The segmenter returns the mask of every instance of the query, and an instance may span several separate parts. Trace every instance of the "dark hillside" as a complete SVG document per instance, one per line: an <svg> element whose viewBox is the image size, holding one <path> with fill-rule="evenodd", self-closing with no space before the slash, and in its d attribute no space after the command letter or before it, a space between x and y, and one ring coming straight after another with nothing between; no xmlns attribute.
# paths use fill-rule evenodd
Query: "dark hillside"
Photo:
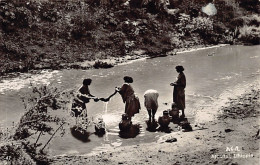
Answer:
<svg viewBox="0 0 260 165"><path fill-rule="evenodd" d="M144 50L148 55L155 56L162 55L173 49L193 47L197 45L203 45L225 43L232 43L259 44L260 21L259 14L259 0L233 0L229 1L225 0L216 0L214 3L218 13L212 17L202 12L202 8L213 1L207 0L170 0L168 4L162 0L70 0L63 1L51 0L20 0L0 1L0 47L1 63L0 65L1 75L11 72L35 70L47 68L52 69L56 69L67 68L69 63L113 57L121 57L127 55L133 55L133 50Z"/></svg>

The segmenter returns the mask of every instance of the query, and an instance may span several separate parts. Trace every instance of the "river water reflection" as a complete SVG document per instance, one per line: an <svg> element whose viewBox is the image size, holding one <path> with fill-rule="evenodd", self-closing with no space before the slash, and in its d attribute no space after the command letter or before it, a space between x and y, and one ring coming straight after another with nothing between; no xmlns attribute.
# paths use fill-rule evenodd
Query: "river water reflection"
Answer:
<svg viewBox="0 0 260 165"><path fill-rule="evenodd" d="M89 137L90 142L84 143L72 137L68 130L63 138L58 137L53 140L50 149L53 154L84 154L93 151L100 151L123 145L130 145L155 141L161 136L165 134L161 132L147 132L145 121L149 118L144 105L143 93L148 89L156 89L159 93L159 107L156 116L156 120L162 114L163 110L169 109L172 101L172 88L169 84L174 81L177 76L175 69L176 65L184 65L187 82L186 93L186 113L191 123L212 121L211 110L206 108L214 102L228 96L228 91L235 90L248 86L254 81L260 81L260 46L225 46L178 54L175 56L171 56L149 59L140 60L129 64L117 66L110 69L83 70L66 70L55 72L52 77L48 77L49 83L58 85L63 89L79 89L83 79L89 77L93 79L90 89L91 93L98 97L106 97L113 93L116 86L121 86L123 82L123 77L126 75L133 76L134 82L132 85L140 100L142 109L139 114L134 117L133 122L141 125L141 132L136 138L130 139L123 139L118 136L118 124L124 111L124 105L119 94L115 95L108 103L98 102L91 102L87 105L88 115L94 118L102 116L108 128L108 132L102 137L98 137L91 133ZM17 119L13 116L19 116L22 112L18 110L21 104L17 96L17 92L27 92L26 85L20 90L2 89L0 97L1 114L5 116L0 118L3 124ZM199 114L198 111L204 109L204 113ZM95 130L90 127L90 132Z"/></svg>

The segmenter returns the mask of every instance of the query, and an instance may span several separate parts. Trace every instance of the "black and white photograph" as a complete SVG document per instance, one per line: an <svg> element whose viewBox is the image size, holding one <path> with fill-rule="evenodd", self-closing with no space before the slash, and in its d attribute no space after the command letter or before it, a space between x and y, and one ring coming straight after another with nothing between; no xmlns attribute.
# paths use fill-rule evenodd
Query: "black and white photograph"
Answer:
<svg viewBox="0 0 260 165"><path fill-rule="evenodd" d="M175 165L259 165L260 159L260 0L0 0L0 165Z"/></svg>

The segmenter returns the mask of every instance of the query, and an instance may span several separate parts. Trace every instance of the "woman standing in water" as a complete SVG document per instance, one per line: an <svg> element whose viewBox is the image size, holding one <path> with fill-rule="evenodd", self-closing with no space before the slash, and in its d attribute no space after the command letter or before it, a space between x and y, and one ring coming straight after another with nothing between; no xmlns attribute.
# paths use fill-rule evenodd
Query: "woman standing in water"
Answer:
<svg viewBox="0 0 260 165"><path fill-rule="evenodd" d="M89 85L91 85L92 80L89 78L83 80L83 84L79 89L76 96L73 101L72 108L71 110L75 113L75 117L77 117L82 114L83 111L86 111L86 103L87 103L91 100L89 99L94 99L95 102L99 101L99 99L91 94L90 95ZM85 115L86 118L87 114L87 112Z"/></svg>
<svg viewBox="0 0 260 165"><path fill-rule="evenodd" d="M139 113L140 108L141 110L139 99L136 94L135 94L133 89L130 83L133 83L133 78L128 76L125 76L124 79L125 83L123 84L121 88L120 87L116 87L116 89L122 97L123 101L125 104L125 112L129 117L130 118L136 114L137 113Z"/></svg>
<svg viewBox="0 0 260 165"><path fill-rule="evenodd" d="M177 81L173 83L169 84L172 86L174 86L173 95L173 102L175 102L176 103L178 108L181 110L182 110L182 116L180 117L184 118L185 116L184 110L185 108L185 90L184 90L186 86L186 78L184 72L183 74L184 69L183 66L176 66L175 68L176 70L179 74L177 78Z"/></svg>

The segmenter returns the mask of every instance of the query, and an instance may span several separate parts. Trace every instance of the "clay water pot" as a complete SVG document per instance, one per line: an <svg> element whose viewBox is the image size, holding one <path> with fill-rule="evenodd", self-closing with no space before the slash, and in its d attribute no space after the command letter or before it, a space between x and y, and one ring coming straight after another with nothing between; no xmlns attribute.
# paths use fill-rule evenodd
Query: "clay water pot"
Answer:
<svg viewBox="0 0 260 165"><path fill-rule="evenodd" d="M180 125L185 132L192 131L193 130L190 124L187 119L188 118L184 118L184 120L180 122Z"/></svg>
<svg viewBox="0 0 260 165"><path fill-rule="evenodd" d="M162 116L158 118L158 123L159 123L161 127L168 127L168 126L170 123L171 119L170 119L168 111L164 110L166 111L163 111L163 116Z"/></svg>
<svg viewBox="0 0 260 165"><path fill-rule="evenodd" d="M95 125L95 130L96 134L105 134L105 124L103 120L104 119L99 118L97 123Z"/></svg>
<svg viewBox="0 0 260 165"><path fill-rule="evenodd" d="M174 109L170 111L169 112L170 116L172 116L174 118L179 118L179 110L175 109Z"/></svg>
<svg viewBox="0 0 260 165"><path fill-rule="evenodd" d="M131 120L130 119L127 114L123 114L122 117L122 119L120 123L119 122L119 127L120 131L127 131L131 128L132 124Z"/></svg>

